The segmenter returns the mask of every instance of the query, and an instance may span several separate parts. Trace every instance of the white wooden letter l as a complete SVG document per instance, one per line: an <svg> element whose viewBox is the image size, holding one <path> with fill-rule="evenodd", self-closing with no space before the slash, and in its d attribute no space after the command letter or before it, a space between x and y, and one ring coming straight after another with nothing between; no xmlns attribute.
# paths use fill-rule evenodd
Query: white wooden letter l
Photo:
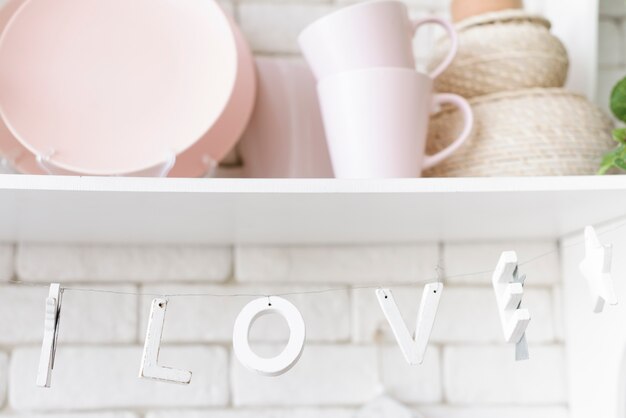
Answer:
<svg viewBox="0 0 626 418"><path fill-rule="evenodd" d="M189 384L191 379L192 373L189 371L175 369L158 365L158 360L167 304L167 300L163 298L155 298L152 302L148 326L139 376L145 378L184 384Z"/></svg>

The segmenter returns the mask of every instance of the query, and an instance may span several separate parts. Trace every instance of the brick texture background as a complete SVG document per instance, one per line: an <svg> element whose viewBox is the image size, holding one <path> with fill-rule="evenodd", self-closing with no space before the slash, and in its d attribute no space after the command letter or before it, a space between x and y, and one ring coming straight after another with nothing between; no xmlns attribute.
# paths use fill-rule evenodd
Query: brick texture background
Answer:
<svg viewBox="0 0 626 418"><path fill-rule="evenodd" d="M440 264L449 274L493 268L501 249L517 248L522 260L557 249L555 242L500 242L496 243L428 243L378 246L253 246L231 247L30 245L3 245L0 260L0 314L0 417L183 417L342 418L352 416L359 408L383 391L427 418L486 418L495 417L558 418L567 416L567 389L559 298L560 278L558 252L527 266L528 282L525 303L534 315L528 333L533 361L515 364L512 347L503 345L495 300L487 276L479 275L449 279L424 365L416 367L407 366L379 308L373 290L360 288L366 285L390 284L404 317L413 327L423 283L436 277L435 267ZM164 365L193 370L193 380L187 387L137 379L137 375L151 297L72 291L65 292L58 354L51 390L41 390L34 385L43 325L43 305L47 290L44 283L61 279L66 287L165 293L266 294L304 291L322 288L346 288L337 292L290 296L307 321L307 344L301 360L288 374L277 378L258 377L240 365L231 350L231 334L236 315L252 296L173 298L168 306L161 359ZM265 317L256 322L251 337L259 353L278 353L287 336L286 326L277 318ZM45 287L16 286L9 283L17 279Z"/></svg>

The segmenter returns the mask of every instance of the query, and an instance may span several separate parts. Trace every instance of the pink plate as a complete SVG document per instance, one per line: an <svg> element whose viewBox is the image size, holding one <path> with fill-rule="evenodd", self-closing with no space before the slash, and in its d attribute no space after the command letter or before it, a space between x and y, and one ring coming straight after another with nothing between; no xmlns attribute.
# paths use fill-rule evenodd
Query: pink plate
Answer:
<svg viewBox="0 0 626 418"><path fill-rule="evenodd" d="M216 2L204 0L171 1L167 0L26 0L9 22L0 39L0 113L14 136L32 153L51 156L50 162L62 170L93 175L109 175L139 172L161 164L173 152L180 156L200 140L204 140L232 102L240 67L237 39L230 20ZM218 161L237 141L236 135L208 139L214 141L203 149ZM245 126L247 119L245 113L232 124Z"/></svg>
<svg viewBox="0 0 626 418"><path fill-rule="evenodd" d="M230 19L238 50L237 78L230 99L221 116L205 135L191 147L179 155L173 168L169 173L170 177L199 177L207 173L207 157L214 162L218 162L223 159L242 135L252 114L255 102L257 83L254 58L244 37L234 21Z"/></svg>
<svg viewBox="0 0 626 418"><path fill-rule="evenodd" d="M34 174L41 174L42 170L38 165L33 154L28 151L19 141L17 141L4 122L0 119L0 157L4 158L9 161L13 169L23 173ZM15 12L24 2L24 0L8 0L0 9L0 30L4 29L8 22Z"/></svg>
<svg viewBox="0 0 626 418"><path fill-rule="evenodd" d="M301 60L288 58L258 57L256 61L258 76L258 88L255 109L239 145L239 149L244 165L244 173L247 177L264 178L327 178L333 176L316 89L316 82L308 65Z"/></svg>

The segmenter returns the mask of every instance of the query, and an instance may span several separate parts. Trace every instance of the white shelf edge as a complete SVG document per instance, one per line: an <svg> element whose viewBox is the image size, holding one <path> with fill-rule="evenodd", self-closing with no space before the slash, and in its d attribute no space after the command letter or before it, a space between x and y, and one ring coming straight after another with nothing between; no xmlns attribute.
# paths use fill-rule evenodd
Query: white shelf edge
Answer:
<svg viewBox="0 0 626 418"><path fill-rule="evenodd" d="M515 177L447 178L385 179L359 180L321 179L227 179L149 178L95 177L19 175L4 174L0 176L0 190L126 192L147 193L224 193L228 194L283 193L296 194L341 193L350 194L373 193L420 193L533 192L568 191L595 191L626 190L626 176L583 176L561 177Z"/></svg>
<svg viewBox="0 0 626 418"><path fill-rule="evenodd" d="M13 242L121 243L276 244L330 244L477 241L532 239L558 239L589 224L598 224L626 215L626 176L595 177L471 178L364 180L310 179L181 179L0 175L0 241Z"/></svg>

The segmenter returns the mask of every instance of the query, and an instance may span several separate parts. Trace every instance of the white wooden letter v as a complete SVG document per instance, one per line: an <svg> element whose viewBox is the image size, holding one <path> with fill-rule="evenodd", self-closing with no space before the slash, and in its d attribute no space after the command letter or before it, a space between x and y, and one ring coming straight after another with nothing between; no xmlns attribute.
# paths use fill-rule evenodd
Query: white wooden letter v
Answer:
<svg viewBox="0 0 626 418"><path fill-rule="evenodd" d="M434 323L435 318L443 288L443 283L430 283L425 286L422 296L421 303L417 319L415 334L412 336L406 325L396 304L391 291L388 289L378 289L376 293L379 303L384 314L391 327L394 335L407 362L411 365L417 365L422 363Z"/></svg>
<svg viewBox="0 0 626 418"><path fill-rule="evenodd" d="M188 371L159 366L158 363L159 352L167 305L167 300L163 298L155 298L152 302L148 326L140 370L140 377L153 379L170 382L185 384L189 384L191 379L192 373Z"/></svg>

